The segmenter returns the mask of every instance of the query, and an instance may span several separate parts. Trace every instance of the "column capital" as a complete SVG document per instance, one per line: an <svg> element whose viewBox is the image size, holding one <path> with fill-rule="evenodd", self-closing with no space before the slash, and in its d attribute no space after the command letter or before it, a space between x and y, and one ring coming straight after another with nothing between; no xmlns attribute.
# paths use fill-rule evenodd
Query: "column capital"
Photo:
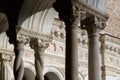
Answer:
<svg viewBox="0 0 120 80"><path fill-rule="evenodd" d="M44 51L47 47L48 49L49 44L50 43L42 40L38 40L37 38L31 38L30 41L30 47L35 50L42 51Z"/></svg>
<svg viewBox="0 0 120 80"><path fill-rule="evenodd" d="M72 20L72 24L73 28L78 28L79 25L80 27L80 15L81 17L80 12L80 8L74 5L72 6L73 8L73 13L71 18Z"/></svg>
<svg viewBox="0 0 120 80"><path fill-rule="evenodd" d="M104 29L106 25L106 21L104 20L91 15L88 16L90 17L88 17L84 20L81 21L81 27L82 29L86 29L88 33L89 36L94 35L98 35L100 31L100 30Z"/></svg>
<svg viewBox="0 0 120 80"><path fill-rule="evenodd" d="M55 0L57 1L53 4L53 8L59 13L59 18L63 21L65 22L66 26L71 26L72 24L72 28L74 28L78 27L79 24L80 26L80 19L79 21L80 17L80 10L79 6L74 5L70 2L72 1L65 2L67 1L61 0ZM67 6L67 7L66 8L66 6Z"/></svg>
<svg viewBox="0 0 120 80"><path fill-rule="evenodd" d="M90 16L86 18L86 19L81 21L81 27L82 29L86 29L94 27L101 29L104 29L106 25L106 20L101 19L91 15L88 15Z"/></svg>
<svg viewBox="0 0 120 80"><path fill-rule="evenodd" d="M25 36L17 34L17 42L20 43L24 43L25 44L29 42L29 38Z"/></svg>
<svg viewBox="0 0 120 80"><path fill-rule="evenodd" d="M0 53L0 61L11 61L12 59L12 57L13 55L8 54Z"/></svg>

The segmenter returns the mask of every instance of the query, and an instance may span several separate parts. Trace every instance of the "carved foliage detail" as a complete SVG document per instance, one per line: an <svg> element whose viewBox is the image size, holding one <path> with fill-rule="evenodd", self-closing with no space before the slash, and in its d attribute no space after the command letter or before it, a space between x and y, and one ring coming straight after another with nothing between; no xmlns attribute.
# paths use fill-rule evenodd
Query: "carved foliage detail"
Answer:
<svg viewBox="0 0 120 80"><path fill-rule="evenodd" d="M42 40L39 40L35 38L31 38L30 41L30 47L33 49L37 50L42 51L47 48L48 48L49 44L49 43Z"/></svg>

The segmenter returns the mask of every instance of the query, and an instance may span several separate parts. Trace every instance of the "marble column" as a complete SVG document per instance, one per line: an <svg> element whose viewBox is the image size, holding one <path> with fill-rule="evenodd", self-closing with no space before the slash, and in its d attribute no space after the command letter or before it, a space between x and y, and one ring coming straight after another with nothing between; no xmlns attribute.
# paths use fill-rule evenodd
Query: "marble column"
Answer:
<svg viewBox="0 0 120 80"><path fill-rule="evenodd" d="M22 57L24 53L24 47L26 40L23 36L17 36L17 40L14 44L15 60L14 58L14 76L15 80L22 80L23 78L24 72L23 59Z"/></svg>
<svg viewBox="0 0 120 80"><path fill-rule="evenodd" d="M88 76L89 80L101 80L100 69L100 54L99 39L99 34L100 30L104 28L105 27L104 22L105 21L101 21L103 20L97 18L93 16L90 17L84 21L80 23L84 26L82 27L87 30L88 36L89 41L88 42L89 47L88 50Z"/></svg>
<svg viewBox="0 0 120 80"><path fill-rule="evenodd" d="M31 39L30 44L31 48L34 49L35 55L35 64L36 76L35 80L44 80L43 70L44 68L44 58L43 54L44 56L44 51L48 46L49 44L43 41L36 39Z"/></svg>
<svg viewBox="0 0 120 80"><path fill-rule="evenodd" d="M59 18L65 22L66 28L66 53L65 58L66 56L65 61L66 59L65 64L65 80L78 80L78 34L77 36L78 32L78 23L80 26L79 22L80 24L80 11L79 7L73 5L70 0L57 0L53 5L54 9L59 12Z"/></svg>
<svg viewBox="0 0 120 80"><path fill-rule="evenodd" d="M65 71L66 69L66 75L65 79L68 80L78 80L78 25L80 17L79 16L79 9L78 11L78 15L75 16L74 14L74 18L73 21L69 20L65 21L66 27L66 60L65 58L66 62L66 66Z"/></svg>

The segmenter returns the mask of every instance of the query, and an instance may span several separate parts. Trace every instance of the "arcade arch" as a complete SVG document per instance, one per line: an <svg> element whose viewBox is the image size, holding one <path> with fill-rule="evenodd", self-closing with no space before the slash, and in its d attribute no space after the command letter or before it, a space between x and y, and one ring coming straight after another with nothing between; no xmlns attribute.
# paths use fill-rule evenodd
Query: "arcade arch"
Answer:
<svg viewBox="0 0 120 80"><path fill-rule="evenodd" d="M60 70L55 67L45 67L44 72L44 76L45 80L64 80L64 78L62 72L60 72Z"/></svg>

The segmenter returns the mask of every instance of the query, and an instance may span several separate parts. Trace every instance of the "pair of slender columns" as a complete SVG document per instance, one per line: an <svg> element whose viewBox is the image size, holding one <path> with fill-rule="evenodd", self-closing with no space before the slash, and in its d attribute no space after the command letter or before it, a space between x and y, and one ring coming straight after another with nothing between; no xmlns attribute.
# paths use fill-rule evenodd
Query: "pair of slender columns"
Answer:
<svg viewBox="0 0 120 80"><path fill-rule="evenodd" d="M89 19L88 22L85 24L83 25L87 26L85 28L88 34L88 40L89 38L88 47L89 47L88 50L88 72L89 80L101 80L100 71L100 54L99 39L99 33L100 31L103 26L103 24L101 24L101 20L100 22L97 18L93 18L94 23L93 21L92 23ZM77 53L78 49L78 44L77 37L78 39L77 34L78 34L77 31L78 29L74 27L76 27L78 26L74 24L74 20L73 22L69 23L71 25L66 25L66 80L77 80L78 78L78 51ZM95 19L97 19L98 21L96 24Z"/></svg>
<svg viewBox="0 0 120 80"><path fill-rule="evenodd" d="M43 54L44 56L44 51L49 45L49 44L40 40L36 39L32 38L34 39L31 39L30 44L31 48L34 49L35 55L35 66L36 72L36 76L35 80L44 80L43 70L44 68L44 58Z"/></svg>
<svg viewBox="0 0 120 80"><path fill-rule="evenodd" d="M77 40L78 38L77 33L78 35L77 31L78 29L74 27L77 27L77 25L75 25L74 21L69 23L71 25L66 25L66 80L78 80L78 42ZM101 26L94 24L96 23L90 23L92 24L87 24L86 30L87 30L89 42L88 43L89 47L88 52L89 57L88 55L88 70L89 80L101 80L100 73L100 64L99 57L100 59L99 42L99 32L101 28L99 27Z"/></svg>
<svg viewBox="0 0 120 80"><path fill-rule="evenodd" d="M44 50L48 47L48 43L42 41L37 39L31 39L30 41L30 45L33 50L34 48L35 56L35 62L36 76L35 80L44 80L43 70L44 66L44 58L43 60ZM24 71L23 61L22 57L24 53L24 51L25 39L23 40L18 40L14 45L15 49L14 47L15 54L14 67L14 76L15 80L22 80L23 79Z"/></svg>
<svg viewBox="0 0 120 80"><path fill-rule="evenodd" d="M65 22L66 28L66 60L65 66L66 64L65 72L65 80L78 80L78 38L77 33L78 35L77 30L78 30L77 26L79 25L77 25L80 21L80 16L79 11L80 13L79 7L78 9L72 5L70 1L68 1L69 3L66 2L65 4L65 1L63 5L65 8L60 7L62 6L62 0L60 4L60 0L57 0L53 5L54 9L59 12L59 18ZM100 63L99 59L100 55L99 48L99 32L102 27L104 27L104 26L100 19L96 18L94 17L96 16L91 16L93 17L87 17L89 18L82 21L81 22L81 26L83 26L83 28L87 30L88 35L89 43L88 41L89 46L89 50L88 52L89 56L88 61L88 70L89 80L100 80L100 66L99 62ZM69 12L66 12L67 10ZM67 7L65 6L68 5ZM63 12L64 10L65 12Z"/></svg>

